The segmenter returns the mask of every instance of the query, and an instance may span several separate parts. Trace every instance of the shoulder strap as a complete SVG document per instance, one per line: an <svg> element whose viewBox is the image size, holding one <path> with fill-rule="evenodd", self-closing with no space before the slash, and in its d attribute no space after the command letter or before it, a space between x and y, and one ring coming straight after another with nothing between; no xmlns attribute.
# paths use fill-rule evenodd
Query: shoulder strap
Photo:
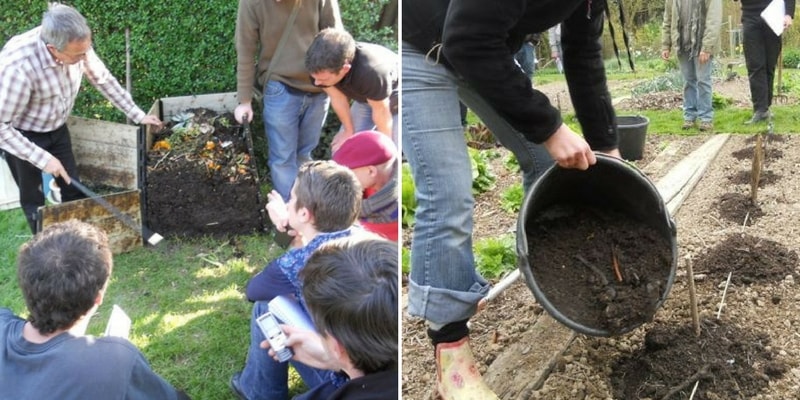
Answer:
<svg viewBox="0 0 800 400"><path fill-rule="evenodd" d="M268 83L273 69L273 65L277 63L293 26L299 11L301 0L294 0L294 6L288 20L281 37L278 43L266 73L265 84ZM257 88L259 89L253 93L261 94L262 88Z"/></svg>

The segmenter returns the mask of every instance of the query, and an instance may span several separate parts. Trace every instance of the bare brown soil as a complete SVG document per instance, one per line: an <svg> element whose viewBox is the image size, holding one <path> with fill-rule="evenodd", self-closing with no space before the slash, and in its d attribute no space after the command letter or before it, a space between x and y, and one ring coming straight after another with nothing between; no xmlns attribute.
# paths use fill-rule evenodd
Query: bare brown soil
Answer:
<svg viewBox="0 0 800 400"><path fill-rule="evenodd" d="M673 215L678 227L678 273L666 303L656 311L654 319L629 333L608 338L579 335L565 350L542 386L525 397L533 399L661 399L689 399L694 389L693 399L796 399L800 390L800 294L796 281L800 272L797 251L800 247L800 137L780 134L768 140L756 203L751 200L751 175L754 143L753 136L732 135L680 209ZM518 342L544 312L521 279L500 294L470 321L472 345L482 373L512 344ZM435 383L433 351L425 334L424 322L403 313L403 399L433 399ZM498 181L495 189L476 198L474 239L512 232L517 216L498 208L503 189L520 180L518 173L506 171L501 158L491 164ZM709 136L649 135L643 158L635 163L656 183L680 159L703 143ZM700 336L695 335L690 309L687 266L692 263L700 318ZM667 164L653 162L665 148L678 149ZM520 370L501 379L529 380L531 371ZM731 90L748 98L746 80ZM537 343L530 343L527 351L537 352Z"/></svg>

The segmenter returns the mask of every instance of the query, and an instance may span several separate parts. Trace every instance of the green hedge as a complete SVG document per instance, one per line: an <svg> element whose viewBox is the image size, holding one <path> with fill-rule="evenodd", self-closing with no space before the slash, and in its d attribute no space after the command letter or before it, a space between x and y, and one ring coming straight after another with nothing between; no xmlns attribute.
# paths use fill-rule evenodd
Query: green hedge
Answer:
<svg viewBox="0 0 800 400"><path fill-rule="evenodd" d="M147 111L156 99L166 97L235 91L235 73L236 57L233 39L238 1L233 0L177 1L166 2L159 0L74 0L66 3L78 9L87 19L94 35L93 45L96 51L115 77L124 85L125 81L125 28L130 28L130 46L132 91L136 103ZM396 28L376 29L381 9L390 0L340 0L344 24L356 39L378 43L397 50ZM41 0L17 0L3 5L0 20L0 38L3 44L13 36L40 24L42 13L46 10L48 2ZM84 83L73 113L85 117L124 122L124 115L115 109L91 85Z"/></svg>

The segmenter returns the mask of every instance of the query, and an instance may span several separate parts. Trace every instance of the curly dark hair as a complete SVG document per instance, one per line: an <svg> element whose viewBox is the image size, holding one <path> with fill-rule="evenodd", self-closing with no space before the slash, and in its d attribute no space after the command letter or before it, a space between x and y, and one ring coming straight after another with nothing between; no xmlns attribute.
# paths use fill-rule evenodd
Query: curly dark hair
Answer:
<svg viewBox="0 0 800 400"><path fill-rule="evenodd" d="M106 233L94 226L77 220L71 220L51 225L22 246L18 258L18 280L30 315L28 319L41 334L49 334L61 329L68 329L92 308L98 295L107 283L112 269L112 254Z"/></svg>

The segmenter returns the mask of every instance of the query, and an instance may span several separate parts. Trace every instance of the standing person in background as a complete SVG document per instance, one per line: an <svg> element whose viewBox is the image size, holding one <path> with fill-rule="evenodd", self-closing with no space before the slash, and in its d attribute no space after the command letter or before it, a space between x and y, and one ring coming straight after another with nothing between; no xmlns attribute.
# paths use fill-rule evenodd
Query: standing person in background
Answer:
<svg viewBox="0 0 800 400"><path fill-rule="evenodd" d="M551 58L555 63L557 69L559 73L563 73L563 69L561 41L561 24L556 24L556 25L548 29L548 40L551 52Z"/></svg>
<svg viewBox="0 0 800 400"><path fill-rule="evenodd" d="M781 37L777 35L760 16L761 12L770 4L771 0L740 0L742 11L741 21L742 25L744 55L747 70L754 113L745 124L751 124L768 120L771 115L769 108L772 104L774 84L775 69L782 46ZM785 8L785 14L783 22L784 28L788 28L792 25L795 8L795 0L784 0Z"/></svg>
<svg viewBox="0 0 800 400"><path fill-rule="evenodd" d="M532 80L538 63L536 48L540 39L540 34L530 34L526 36L519 51L515 54L515 58L527 76Z"/></svg>
<svg viewBox="0 0 800 400"><path fill-rule="evenodd" d="M237 56L237 93L240 103L233 112L238 122L251 121L253 116L252 101L255 83L263 90L263 116L269 150L268 161L273 188L287 201L300 164L311 160L311 153L318 143L329 105L329 99L320 88L313 85L304 64L305 54L317 33L328 27L342 28L338 0L304 0L297 5L299 9L288 38L278 54L278 45L297 1L263 0L239 0L235 37Z"/></svg>
<svg viewBox="0 0 800 400"><path fill-rule="evenodd" d="M355 132L374 130L384 133L397 143L397 130L399 60L396 53L387 48L375 44L356 42L346 30L329 28L322 31L315 38L306 54L305 64L316 86L320 87L331 97L331 105L342 124L340 130L333 139L331 145L332 152L336 152L345 140L353 136Z"/></svg>
<svg viewBox="0 0 800 400"><path fill-rule="evenodd" d="M417 204L412 244L408 299L408 314L425 319L435 354L436 390L443 400L498 399L481 377L470 346L468 322L490 289L488 282L476 271L472 252L473 200L471 164L460 120L459 99L475 112L505 147L514 152L522 168L524 188L530 187L538 176L555 161L562 167L585 170L597 162L593 149L619 157L616 119L607 85L600 39L602 35L606 0L527 0L516 2L496 2L484 0L403 0L402 88L403 151L410 163L415 184ZM586 139L579 136L565 124L559 112L544 94L535 89L513 58L527 34L541 32L562 21L565 73L575 111Z"/></svg>
<svg viewBox="0 0 800 400"><path fill-rule="evenodd" d="M72 177L78 177L76 161L72 149L70 133L66 123L79 92L83 75L108 100L133 122L160 126L161 122L156 116L148 115L134 103L130 95L111 74L92 48L92 33L84 17L75 9L62 4L51 3L44 15L40 26L11 38L0 52L0 149L5 150L6 161L19 190L20 204L32 232L36 232L36 211L46 203L42 187L42 171L52 174L61 190L62 201L70 201L86 197L77 189L70 185Z"/></svg>
<svg viewBox="0 0 800 400"><path fill-rule="evenodd" d="M683 119L682 130L692 129L699 119L699 131L713 131L712 76L713 56L717 49L722 19L722 0L668 0L664 12L662 28L662 60L670 60L671 49L675 49L684 81L683 94Z"/></svg>

